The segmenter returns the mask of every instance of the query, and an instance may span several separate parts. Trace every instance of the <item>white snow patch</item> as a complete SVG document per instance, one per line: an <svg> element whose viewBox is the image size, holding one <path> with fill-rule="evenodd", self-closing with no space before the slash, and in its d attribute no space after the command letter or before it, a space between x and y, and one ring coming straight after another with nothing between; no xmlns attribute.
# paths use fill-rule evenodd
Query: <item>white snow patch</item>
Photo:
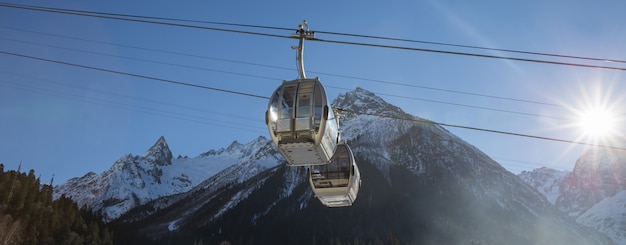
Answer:
<svg viewBox="0 0 626 245"><path fill-rule="evenodd" d="M168 228L169 231L174 231L178 229L178 225L177 224L179 220L178 218L177 220L175 220L169 223Z"/></svg>
<svg viewBox="0 0 626 245"><path fill-rule="evenodd" d="M607 235L617 244L626 244L626 218L626 190L622 190L615 195L614 196L605 198L601 201L589 209L585 211L582 215L577 218L578 222L593 228Z"/></svg>

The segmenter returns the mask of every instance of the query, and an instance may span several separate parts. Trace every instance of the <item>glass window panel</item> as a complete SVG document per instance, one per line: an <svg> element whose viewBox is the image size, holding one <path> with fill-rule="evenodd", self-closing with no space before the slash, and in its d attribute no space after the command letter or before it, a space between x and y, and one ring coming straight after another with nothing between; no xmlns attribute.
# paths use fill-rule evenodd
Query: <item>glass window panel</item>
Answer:
<svg viewBox="0 0 626 245"><path fill-rule="evenodd" d="M313 84L307 83L301 83L298 89L298 103L297 116L298 118L309 117L311 116L311 106L313 91Z"/></svg>
<svg viewBox="0 0 626 245"><path fill-rule="evenodd" d="M284 86L283 89L281 104L281 118L283 119L292 118L293 109L295 100L296 86Z"/></svg>

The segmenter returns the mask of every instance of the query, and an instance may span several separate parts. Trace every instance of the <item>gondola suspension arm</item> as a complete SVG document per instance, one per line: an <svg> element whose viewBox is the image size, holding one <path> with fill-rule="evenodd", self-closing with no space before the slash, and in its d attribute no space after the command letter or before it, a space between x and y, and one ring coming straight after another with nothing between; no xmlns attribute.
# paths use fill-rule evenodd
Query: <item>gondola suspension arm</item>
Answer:
<svg viewBox="0 0 626 245"><path fill-rule="evenodd" d="M309 30L308 24L307 23L305 19L302 24L298 25L298 29L294 35L293 33L291 37L298 38L299 40L299 45L297 46L292 46L292 48L297 50L297 58L296 56L300 78L301 79L306 79L306 76L304 68L303 56L304 44L304 40L311 40L315 39L314 32Z"/></svg>

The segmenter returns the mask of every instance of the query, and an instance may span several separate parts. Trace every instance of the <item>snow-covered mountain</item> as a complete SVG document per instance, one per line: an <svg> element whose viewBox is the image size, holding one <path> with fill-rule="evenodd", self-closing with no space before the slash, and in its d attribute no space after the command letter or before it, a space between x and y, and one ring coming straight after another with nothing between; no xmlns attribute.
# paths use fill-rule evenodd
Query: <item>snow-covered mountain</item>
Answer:
<svg viewBox="0 0 626 245"><path fill-rule="evenodd" d="M520 174L521 178L544 194L554 203L557 208L576 219L579 223L595 229L609 236L616 244L626 244L626 154L623 150L595 148L586 150L578 160L572 172L564 172L546 168L542 168Z"/></svg>
<svg viewBox="0 0 626 245"><path fill-rule="evenodd" d="M557 199L560 195L560 186L563 180L570 172L544 167L543 167L530 171L524 171L518 175L523 180L530 185L536 189L546 197L550 203L555 204Z"/></svg>
<svg viewBox="0 0 626 245"><path fill-rule="evenodd" d="M160 137L155 144L141 156L126 155L117 160L110 169L100 174L91 172L79 178L73 178L54 188L54 196L66 195L74 200L81 206L85 205L94 210L101 213L106 221L114 220L133 208L143 205L158 198L186 192L209 178L234 165L254 159L255 167L261 170L275 166L280 162L277 153L269 154L261 150L267 149L268 139L261 137L244 145L235 141L227 148L205 152L194 158L172 158L172 154L164 137ZM257 173L254 171L240 171L233 177L235 181L242 181Z"/></svg>
<svg viewBox="0 0 626 245"><path fill-rule="evenodd" d="M577 217L581 215L587 210L605 198L613 196L622 190L626 190L626 151L596 148L587 150L577 161L573 171L563 181L561 196L557 200L556 204L558 208L572 216Z"/></svg>
<svg viewBox="0 0 626 245"><path fill-rule="evenodd" d="M120 182L131 183L149 180L150 186L167 189L153 195L137 195L145 191L133 185L104 181L105 174L89 174L82 178L67 182L64 193L74 193L76 199L85 199L91 191L78 193L77 189L88 188L86 182L107 184L100 186L124 186L124 191L116 197L122 200L132 200L136 197L151 196L133 203L141 203L122 215L115 222L125 228L115 234L120 239L137 239L137 233L166 243L185 244L200 242L214 245L226 240L240 244L275 243L283 244L322 243L372 243L447 244L612 244L607 237L579 224L558 210L540 193L501 166L479 150L436 124L410 115L366 90L358 89L338 96L332 104L345 110L345 117L341 119L342 137L351 146L361 170L362 185L354 206L347 208L326 208L314 198L306 178L306 167L285 167L282 159L270 141L264 138L244 145L234 144L226 149L210 151L191 160L172 159L170 163L158 165L162 171L159 183L154 180L147 156L139 156L128 164L142 166L131 168L116 168L112 171L136 172L142 174L112 173L108 175L130 176ZM179 166L186 161L220 165L221 171L210 172L192 164L184 168ZM172 183L178 183L176 177L190 180L187 189L174 194ZM91 202L92 207L98 207L108 196L101 194ZM107 215L112 220L121 211ZM194 179L199 172L206 177Z"/></svg>
<svg viewBox="0 0 626 245"><path fill-rule="evenodd" d="M626 190L622 190L612 196L602 199L602 200L590 208L575 219L580 223L586 225L595 229L610 237L617 244L626 244Z"/></svg>
<svg viewBox="0 0 626 245"><path fill-rule="evenodd" d="M607 234L618 244L626 244L626 201L624 192L626 192L626 151L611 149L596 148L587 150L577 161L573 171L565 177L561 185L561 194L556 202L556 207L574 217L579 222Z"/></svg>

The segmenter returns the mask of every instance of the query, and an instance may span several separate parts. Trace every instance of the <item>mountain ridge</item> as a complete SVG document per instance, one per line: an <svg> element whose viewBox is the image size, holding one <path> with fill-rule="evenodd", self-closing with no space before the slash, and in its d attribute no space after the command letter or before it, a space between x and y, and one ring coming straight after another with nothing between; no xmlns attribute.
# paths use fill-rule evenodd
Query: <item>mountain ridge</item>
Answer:
<svg viewBox="0 0 626 245"><path fill-rule="evenodd" d="M222 171L235 163L253 158L260 158L259 153L250 151L234 153L226 148L206 152L194 158L173 158L165 137L161 136L143 155L136 155L128 154L115 161L110 169L98 174L90 172L81 177L73 178L54 188L54 198L65 195L73 199L81 206L85 206L101 213L106 221L115 220L127 211L161 197L173 195L188 191L210 177ZM244 145L234 142L231 147L237 146L268 152L267 146L260 147L269 143L265 137L260 137ZM268 159L262 159L258 168L268 168L277 164L275 157ZM251 174L251 172L242 171L242 175Z"/></svg>
<svg viewBox="0 0 626 245"><path fill-rule="evenodd" d="M540 168L532 171L521 173L520 177L551 199L557 208L570 216L580 223L593 228L607 235L617 244L626 244L626 208L624 204L626 200L626 152L620 150L597 148L591 148L584 151L577 161L572 171L559 171L547 168Z"/></svg>
<svg viewBox="0 0 626 245"><path fill-rule="evenodd" d="M397 118L415 118L364 89L358 88L353 91L339 95L333 104L348 111L341 120L343 138L352 148L362 173L363 183L358 197L352 208L326 209L314 198L307 181L306 168L299 167L287 168L282 158L270 140L261 137L252 143L242 144L235 142L225 149L207 151L196 159L211 158L224 164L222 169L206 175L207 179L181 193L157 198L128 210L115 221L130 231L151 234L149 238L166 243L180 243L203 242L212 244L227 241L242 243L309 243L318 239L323 242L333 239L342 242L374 241L383 238L391 242L410 243L539 244L612 244L608 238L579 224L553 207L545 197L476 148L438 125L417 120L402 120ZM172 172L178 158L172 165L163 166L164 173ZM551 233L544 232L549 228Z"/></svg>

